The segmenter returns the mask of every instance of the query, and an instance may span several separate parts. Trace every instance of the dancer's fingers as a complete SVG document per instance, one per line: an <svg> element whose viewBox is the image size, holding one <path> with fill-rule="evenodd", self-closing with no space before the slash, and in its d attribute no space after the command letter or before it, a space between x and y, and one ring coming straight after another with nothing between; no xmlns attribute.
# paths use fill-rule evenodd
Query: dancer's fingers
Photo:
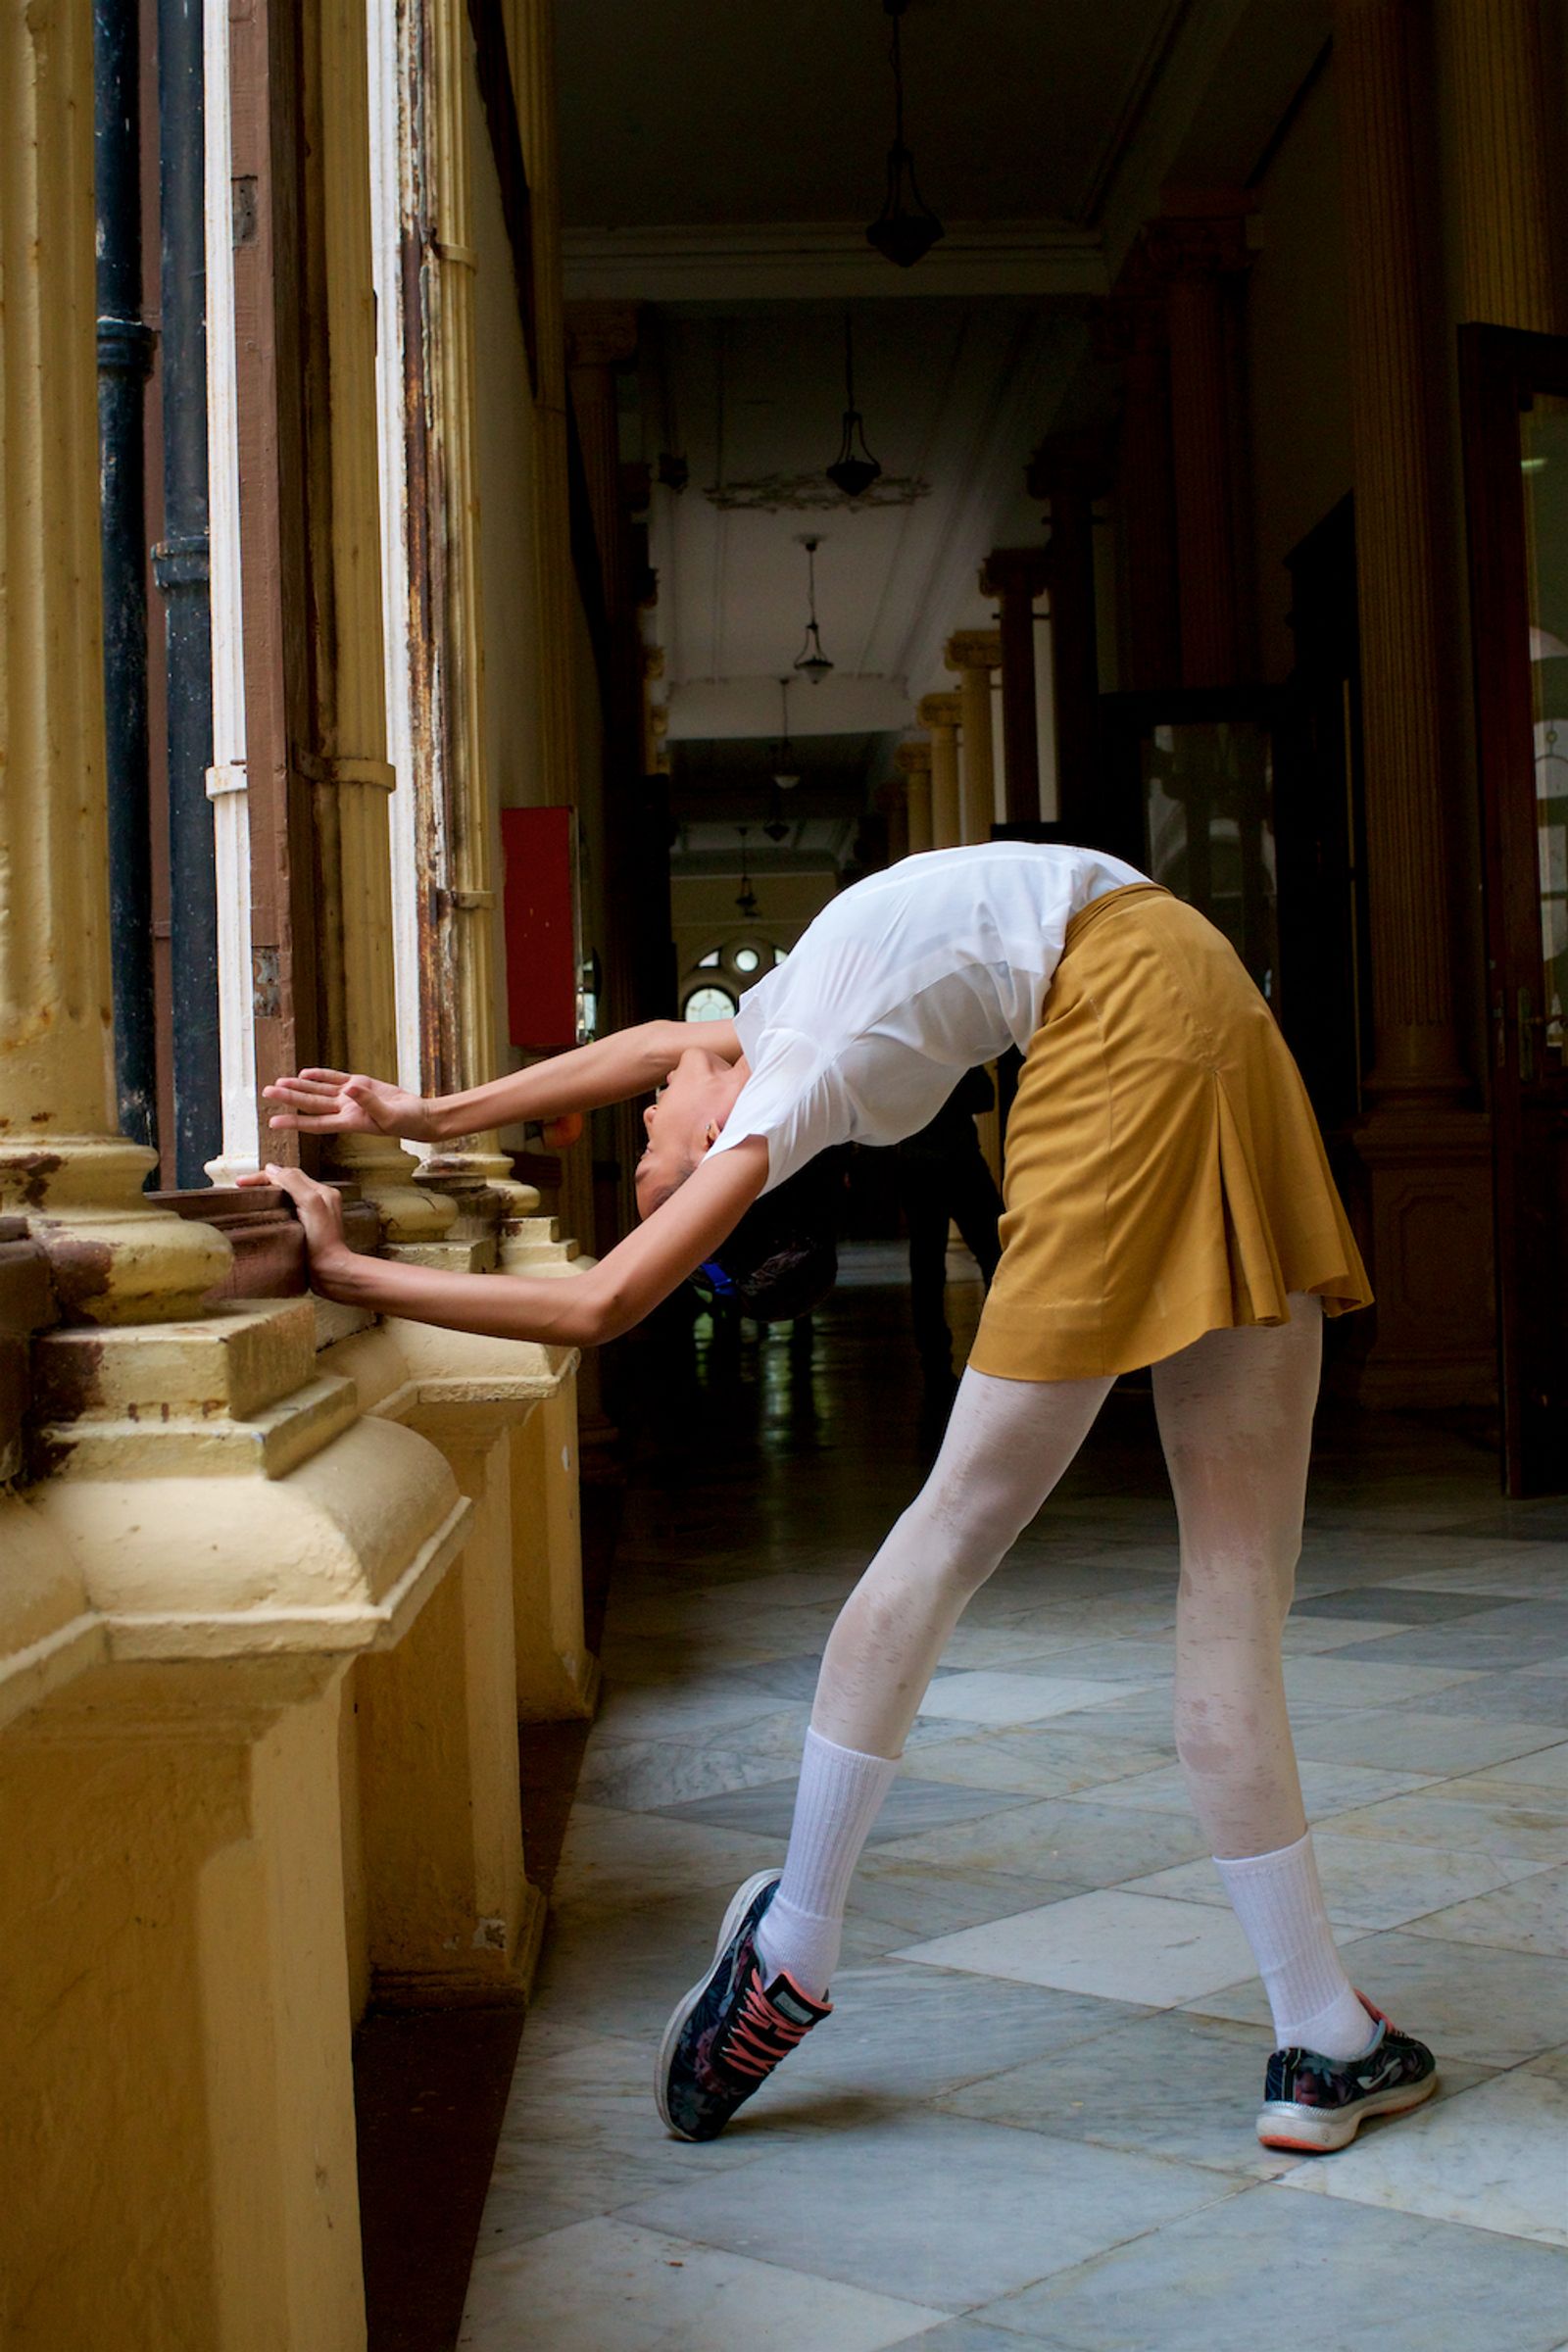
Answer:
<svg viewBox="0 0 1568 2352"><path fill-rule="evenodd" d="M290 1075L270 1083L262 1091L267 1099L293 1101L313 1104L328 1102L337 1099L343 1090L339 1087L304 1081Z"/></svg>
<svg viewBox="0 0 1568 2352"><path fill-rule="evenodd" d="M341 1086L352 1073L329 1068L309 1067L300 1071L297 1076L303 1080L322 1082L332 1086Z"/></svg>

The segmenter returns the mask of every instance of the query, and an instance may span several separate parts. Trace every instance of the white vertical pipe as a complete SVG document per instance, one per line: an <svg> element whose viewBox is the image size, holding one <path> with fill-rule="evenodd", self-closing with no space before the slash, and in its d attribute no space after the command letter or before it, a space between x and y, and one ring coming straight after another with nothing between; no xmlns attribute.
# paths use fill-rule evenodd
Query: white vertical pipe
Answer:
<svg viewBox="0 0 1568 2352"><path fill-rule="evenodd" d="M228 1184L259 1166L261 1139L256 1086L251 921L251 872L246 754L232 236L232 158L229 102L229 0L204 0L204 166L213 763L207 772L207 791L213 805L216 868L222 1149L206 1168L214 1184Z"/></svg>
<svg viewBox="0 0 1568 2352"><path fill-rule="evenodd" d="M407 476L404 422L405 321L401 245L409 209L405 201L401 93L407 85L406 11L418 0L368 0L369 132L371 164L372 272L377 318L377 422L387 756L397 778L389 808L398 1083L417 1094L421 1075L418 959L418 875L413 763L413 719L410 693L408 554L406 532Z"/></svg>

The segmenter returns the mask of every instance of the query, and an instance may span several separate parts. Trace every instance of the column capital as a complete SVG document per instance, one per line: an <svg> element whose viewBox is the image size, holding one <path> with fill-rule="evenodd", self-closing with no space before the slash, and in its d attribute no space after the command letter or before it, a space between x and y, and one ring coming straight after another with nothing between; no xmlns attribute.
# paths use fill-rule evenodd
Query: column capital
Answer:
<svg viewBox="0 0 1568 2352"><path fill-rule="evenodd" d="M919 724L929 730L942 728L953 729L959 723L960 711L959 698L956 690L926 695L918 701L916 713Z"/></svg>
<svg viewBox="0 0 1568 2352"><path fill-rule="evenodd" d="M568 368L617 368L629 364L636 356L638 337L638 316L636 304L611 301L578 301L565 305Z"/></svg>
<svg viewBox="0 0 1568 2352"><path fill-rule="evenodd" d="M1106 494L1111 482L1110 436L1107 427L1096 426L1050 435L1038 445L1026 469L1026 485L1030 496L1050 501L1072 495L1090 499Z"/></svg>
<svg viewBox="0 0 1568 2352"><path fill-rule="evenodd" d="M1001 667L1002 648L1000 630L976 630L956 631L947 642L944 655L945 666L956 672L971 669L991 670Z"/></svg>
<svg viewBox="0 0 1568 2352"><path fill-rule="evenodd" d="M1252 264L1245 210L1216 212L1160 218L1147 223L1139 247L1141 270L1152 284L1193 283L1244 275Z"/></svg>
<svg viewBox="0 0 1568 2352"><path fill-rule="evenodd" d="M905 776L929 775L932 762L930 743L907 739L895 746L893 757L895 765Z"/></svg>
<svg viewBox="0 0 1568 2352"><path fill-rule="evenodd" d="M1050 578L1050 551L1045 546L993 550L985 559L979 573L979 588L983 595L1002 597L1020 594L1032 600L1045 593Z"/></svg>

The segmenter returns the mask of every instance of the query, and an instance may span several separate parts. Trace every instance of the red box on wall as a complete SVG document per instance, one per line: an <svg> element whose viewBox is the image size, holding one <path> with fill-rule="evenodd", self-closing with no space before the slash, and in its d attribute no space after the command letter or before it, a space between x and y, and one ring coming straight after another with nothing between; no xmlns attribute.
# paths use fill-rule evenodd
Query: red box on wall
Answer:
<svg viewBox="0 0 1568 2352"><path fill-rule="evenodd" d="M537 1052L573 1047L578 1041L579 929L576 812L566 806L501 810L501 826L505 862L504 906L510 1036L513 1045Z"/></svg>

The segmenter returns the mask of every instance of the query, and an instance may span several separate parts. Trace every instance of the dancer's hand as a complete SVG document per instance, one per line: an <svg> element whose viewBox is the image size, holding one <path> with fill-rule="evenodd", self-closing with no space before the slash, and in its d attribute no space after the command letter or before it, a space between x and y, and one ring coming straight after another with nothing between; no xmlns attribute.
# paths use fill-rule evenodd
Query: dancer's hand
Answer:
<svg viewBox="0 0 1568 2352"><path fill-rule="evenodd" d="M268 1122L271 1129L318 1133L370 1133L421 1141L436 1141L429 1104L421 1098L363 1074L320 1068L311 1068L281 1078L263 1089L264 1099L280 1106Z"/></svg>
<svg viewBox="0 0 1568 2352"><path fill-rule="evenodd" d="M294 1166L269 1164L252 1176L240 1178L240 1183L272 1185L286 1193L292 1200L306 1239L311 1287L325 1297L334 1297L334 1283L357 1254L348 1243L344 1227L343 1197L336 1188L320 1183Z"/></svg>

